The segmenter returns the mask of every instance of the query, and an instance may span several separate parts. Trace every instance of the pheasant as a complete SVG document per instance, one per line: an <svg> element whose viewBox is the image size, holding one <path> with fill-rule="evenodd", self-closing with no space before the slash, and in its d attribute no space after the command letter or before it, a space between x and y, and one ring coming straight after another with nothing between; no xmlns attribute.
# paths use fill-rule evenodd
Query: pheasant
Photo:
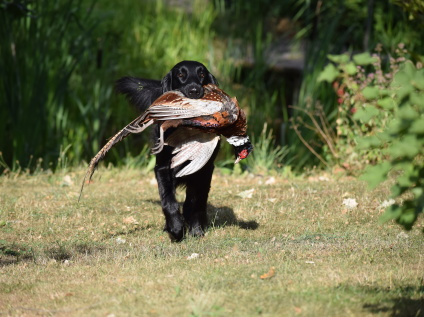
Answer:
<svg viewBox="0 0 424 317"><path fill-rule="evenodd" d="M210 84L204 87L205 93L201 99L190 99L185 97L182 92L176 91L172 91L164 94L160 97L148 108L144 114L140 116L124 129L129 132L134 133L139 133L145 130L149 126L158 122L163 122L160 127L160 135L158 143L152 150L154 155L159 153L165 144L164 139L164 133L168 128L182 126L195 128L207 133L217 134L221 134L228 138L229 143L236 146L243 144L249 140L246 134L247 123L245 113L240 109L236 98L231 98L214 84Z"/></svg>
<svg viewBox="0 0 424 317"><path fill-rule="evenodd" d="M140 133L153 124L160 124L159 142L152 148L152 153L156 154L162 151L164 145L172 146L174 155L171 162L171 169L186 162L191 161L175 176L180 177L192 174L204 166L211 156L217 145L221 135L225 136L227 140L235 149L236 163L248 156L253 149L252 145L246 133L247 127L246 115L239 106L236 97L232 98L215 85L211 84L204 87L205 91L204 96L200 99L192 99L185 97L181 91L171 91L164 94L156 100L147 110L112 137L91 161L81 189L81 194L88 174L90 180L98 163L106 154L113 145L132 133ZM170 128L177 128L164 140L165 131Z"/></svg>

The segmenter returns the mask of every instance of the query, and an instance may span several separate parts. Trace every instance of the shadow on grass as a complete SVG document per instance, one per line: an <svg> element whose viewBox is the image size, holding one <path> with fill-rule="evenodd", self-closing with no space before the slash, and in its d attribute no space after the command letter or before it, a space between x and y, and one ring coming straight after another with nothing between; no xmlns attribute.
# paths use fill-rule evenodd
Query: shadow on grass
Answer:
<svg viewBox="0 0 424 317"><path fill-rule="evenodd" d="M237 218L232 208L226 207L215 207L209 204L208 203L207 211L208 209L209 226L212 227L238 226L239 228L247 230L255 230L260 226L255 220L247 221L241 220Z"/></svg>
<svg viewBox="0 0 424 317"><path fill-rule="evenodd" d="M233 226L237 226L242 229L249 230L256 230L260 225L254 220L250 221L246 221L238 219L237 218L232 208L226 207L227 206L221 207L216 207L208 203L207 207L207 211L209 222L209 227L220 227ZM161 206L161 202L158 200L144 200L147 202L156 204ZM182 211L182 204L181 202L180 207Z"/></svg>
<svg viewBox="0 0 424 317"><path fill-rule="evenodd" d="M138 225L134 225L130 228L119 230L115 230L108 232L107 231L104 235L104 240L111 239L109 238L114 238L120 236L127 236L136 234L138 232L152 229L155 226L151 225L147 225L143 226Z"/></svg>
<svg viewBox="0 0 424 317"><path fill-rule="evenodd" d="M8 243L3 240L0 246L0 267L11 265L21 262L33 262L37 263L40 259L50 259L62 262L70 259L79 254L82 255L89 255L106 248L100 244L89 242L63 244L57 243L35 250L31 247L23 244Z"/></svg>
<svg viewBox="0 0 424 317"><path fill-rule="evenodd" d="M34 257L33 251L29 246L22 244L10 243L5 240L0 240L0 268L5 266L14 264L20 261L33 261Z"/></svg>
<svg viewBox="0 0 424 317"><path fill-rule="evenodd" d="M375 314L388 313L392 317L424 317L424 299L413 299L400 297L400 298L391 299L392 305L384 304L364 304L363 308Z"/></svg>
<svg viewBox="0 0 424 317"><path fill-rule="evenodd" d="M365 303L363 306L364 309L374 314L388 313L392 317L424 317L424 285L422 286L406 286L395 290L396 294L395 296L377 304L371 304ZM372 291L379 293L392 293L395 291L391 290L375 289ZM415 299L410 297L416 297L417 293L419 298Z"/></svg>

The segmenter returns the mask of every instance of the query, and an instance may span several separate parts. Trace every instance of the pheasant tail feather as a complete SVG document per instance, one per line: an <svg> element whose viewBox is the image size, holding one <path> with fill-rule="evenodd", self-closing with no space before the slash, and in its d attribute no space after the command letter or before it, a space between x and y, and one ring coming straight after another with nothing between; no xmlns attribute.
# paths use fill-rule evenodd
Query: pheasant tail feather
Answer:
<svg viewBox="0 0 424 317"><path fill-rule="evenodd" d="M81 187L78 202L80 201L85 183L88 175L88 182L90 181L99 162L104 158L106 154L112 147L114 145L125 138L127 136L132 133L139 133L145 130L149 126L155 122L150 120L139 125L143 118L139 117L117 133L113 136L93 158L90 162L88 169L84 177Z"/></svg>

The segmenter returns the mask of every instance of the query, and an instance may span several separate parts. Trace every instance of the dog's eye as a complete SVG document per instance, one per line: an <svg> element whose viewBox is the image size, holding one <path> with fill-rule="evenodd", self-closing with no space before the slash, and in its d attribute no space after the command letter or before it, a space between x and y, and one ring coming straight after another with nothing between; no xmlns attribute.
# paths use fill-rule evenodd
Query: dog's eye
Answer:
<svg viewBox="0 0 424 317"><path fill-rule="evenodd" d="M200 78L205 78L205 74L202 72L200 72L199 75Z"/></svg>
<svg viewBox="0 0 424 317"><path fill-rule="evenodd" d="M179 73L178 72L177 77L182 78L184 77L184 74L183 73Z"/></svg>

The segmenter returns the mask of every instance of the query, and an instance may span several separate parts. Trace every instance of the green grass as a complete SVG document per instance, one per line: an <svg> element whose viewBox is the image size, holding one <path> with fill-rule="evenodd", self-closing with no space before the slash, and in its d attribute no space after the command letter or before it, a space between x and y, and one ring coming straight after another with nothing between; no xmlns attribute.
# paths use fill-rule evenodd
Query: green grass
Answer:
<svg viewBox="0 0 424 317"><path fill-rule="evenodd" d="M367 191L363 183L351 178L311 177L290 180L246 174L235 176L222 176L219 170L214 174L208 209L211 224L206 236L201 239L189 238L178 244L170 242L167 235L162 232L163 221L153 174L133 169L112 169L99 169L93 183L86 187L80 205L77 201L83 170L46 175L24 176L4 176L0 178L0 314L15 316L52 315L63 316L290 316L407 316L422 316L424 291L422 219L412 231L405 233L395 224L378 225L378 219L382 211L378 207L389 195L388 185L371 192ZM356 209L347 210L342 204L344 198L355 198L359 204ZM238 193L254 188L252 198L241 198ZM276 275L268 279L259 278L274 266ZM199 254L199 258L187 259L193 253Z"/></svg>

